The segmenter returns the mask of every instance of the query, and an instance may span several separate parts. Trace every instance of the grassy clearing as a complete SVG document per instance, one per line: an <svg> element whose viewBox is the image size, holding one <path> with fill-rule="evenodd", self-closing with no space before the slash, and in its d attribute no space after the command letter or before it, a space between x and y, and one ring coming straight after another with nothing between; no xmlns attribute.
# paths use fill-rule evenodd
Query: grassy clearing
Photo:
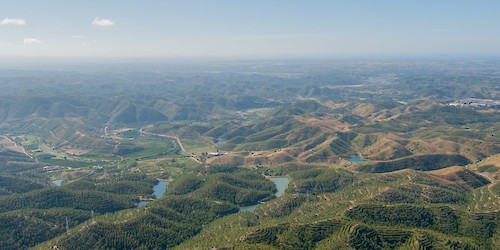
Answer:
<svg viewBox="0 0 500 250"><path fill-rule="evenodd" d="M492 165L485 165L480 167L479 167L476 169L480 172L485 172L492 173L497 172L500 168Z"/></svg>
<svg viewBox="0 0 500 250"><path fill-rule="evenodd" d="M27 149L28 150L33 151L38 149L40 142L41 141L39 137L32 135L21 135L15 137L17 142Z"/></svg>
<svg viewBox="0 0 500 250"><path fill-rule="evenodd" d="M136 146L142 147L142 150L128 154L124 155L124 157L131 158L151 158L161 156L170 155L174 155L178 154L178 146L174 143L172 139L164 138L141 138L133 141Z"/></svg>
<svg viewBox="0 0 500 250"><path fill-rule="evenodd" d="M216 151L216 147L212 144L207 142L202 142L190 139L181 139L181 143L182 143L185 150L190 153L195 153L193 154L199 155L206 152L212 152Z"/></svg>
<svg viewBox="0 0 500 250"><path fill-rule="evenodd" d="M48 165L64 166L74 168L79 168L103 164L103 162L99 161L83 161L65 157L66 156L60 157L58 157L50 154L44 153L37 153L36 156L39 161Z"/></svg>
<svg viewBox="0 0 500 250"><path fill-rule="evenodd" d="M140 135L139 131L134 129L130 129L125 131L124 131L117 134L119 136L125 138L138 138Z"/></svg>
<svg viewBox="0 0 500 250"><path fill-rule="evenodd" d="M180 175L186 171L195 167L196 167L196 163L188 158L159 158L157 159L145 160L137 162L137 167L142 173L155 174L159 175L163 178L170 179Z"/></svg>

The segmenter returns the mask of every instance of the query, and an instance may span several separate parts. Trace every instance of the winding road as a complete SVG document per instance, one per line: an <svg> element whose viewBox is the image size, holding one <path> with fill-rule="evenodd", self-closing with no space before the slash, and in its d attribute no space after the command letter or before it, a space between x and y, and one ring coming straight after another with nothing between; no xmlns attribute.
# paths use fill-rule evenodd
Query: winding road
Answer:
<svg viewBox="0 0 500 250"><path fill-rule="evenodd" d="M0 137L1 137L5 139L11 143L13 144L14 148L17 148L21 150L23 154L24 154L30 158L33 159L33 157L27 152L25 148L19 145L17 145L17 144L14 140L13 141L10 137L1 135Z"/></svg>
<svg viewBox="0 0 500 250"><path fill-rule="evenodd" d="M179 138L175 136L162 134L153 133L144 131L144 128L142 128L138 131L141 133L147 135L162 137L167 138L174 139L176 140L178 145L179 145L182 152L187 155L193 160L200 164L202 164L202 162L197 159L188 152L186 151L181 142Z"/></svg>

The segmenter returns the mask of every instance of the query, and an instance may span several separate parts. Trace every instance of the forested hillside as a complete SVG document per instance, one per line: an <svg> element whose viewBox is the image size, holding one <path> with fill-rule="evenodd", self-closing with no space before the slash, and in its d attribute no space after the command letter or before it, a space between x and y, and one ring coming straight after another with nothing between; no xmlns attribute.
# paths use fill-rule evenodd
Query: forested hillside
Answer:
<svg viewBox="0 0 500 250"><path fill-rule="evenodd" d="M500 249L500 161L499 62L392 60L382 61L274 60L266 61L131 64L104 65L98 69L93 66L63 65L62 69L28 70L0 70L0 248L13 249L384 249Z"/></svg>

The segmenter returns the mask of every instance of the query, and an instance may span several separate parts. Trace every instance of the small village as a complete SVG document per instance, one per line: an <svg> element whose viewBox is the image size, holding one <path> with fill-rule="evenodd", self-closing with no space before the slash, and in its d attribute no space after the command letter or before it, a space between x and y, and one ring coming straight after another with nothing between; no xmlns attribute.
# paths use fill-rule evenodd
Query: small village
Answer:
<svg viewBox="0 0 500 250"><path fill-rule="evenodd" d="M448 104L449 106L460 107L494 107L492 108L500 107L500 101L498 100L485 99L471 98L466 98L468 99L458 100L456 101Z"/></svg>

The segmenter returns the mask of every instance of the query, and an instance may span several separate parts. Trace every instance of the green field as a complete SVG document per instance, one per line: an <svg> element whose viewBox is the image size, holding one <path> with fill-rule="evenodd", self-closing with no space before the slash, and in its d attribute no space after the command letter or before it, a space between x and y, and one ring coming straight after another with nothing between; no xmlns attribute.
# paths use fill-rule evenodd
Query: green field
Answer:
<svg viewBox="0 0 500 250"><path fill-rule="evenodd" d="M196 155L201 155L202 153L213 152L216 150L216 146L212 143L210 143L202 141L198 141L191 139L182 139L181 137L181 144L182 142L184 148L187 152L192 153Z"/></svg>

